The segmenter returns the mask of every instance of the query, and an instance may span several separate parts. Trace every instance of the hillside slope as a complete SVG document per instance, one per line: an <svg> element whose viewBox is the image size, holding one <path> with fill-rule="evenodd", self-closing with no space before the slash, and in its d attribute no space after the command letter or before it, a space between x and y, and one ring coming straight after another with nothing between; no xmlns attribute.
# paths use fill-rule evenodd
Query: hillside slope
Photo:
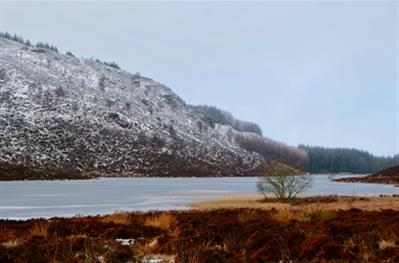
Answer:
<svg viewBox="0 0 399 263"><path fill-rule="evenodd" d="M0 37L0 162L55 168L76 168L82 171L97 171L113 175L170 176L251 175L264 163L263 159L260 155L246 151L238 145L233 134L225 132L223 125L216 124L195 107L188 105L169 88L148 78L133 74L101 64L92 59L82 59L60 54L49 49L30 47Z"/></svg>
<svg viewBox="0 0 399 263"><path fill-rule="evenodd" d="M392 184L398 186L399 188L399 165L395 166L393 166L383 170L367 176L363 177L354 177L339 179L336 181L353 182L374 183L388 184Z"/></svg>

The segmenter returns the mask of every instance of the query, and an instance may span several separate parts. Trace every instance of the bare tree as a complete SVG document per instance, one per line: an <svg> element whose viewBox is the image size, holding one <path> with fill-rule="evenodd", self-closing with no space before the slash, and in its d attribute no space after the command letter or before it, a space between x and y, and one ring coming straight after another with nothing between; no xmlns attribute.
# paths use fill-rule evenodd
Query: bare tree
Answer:
<svg viewBox="0 0 399 263"><path fill-rule="evenodd" d="M312 182L311 176L305 174L301 171L286 164L281 163L276 161L271 161L264 170L261 179L257 182L257 188L260 193L264 195L271 194L275 195L278 199L289 200L295 197L300 193L306 190L311 186Z"/></svg>

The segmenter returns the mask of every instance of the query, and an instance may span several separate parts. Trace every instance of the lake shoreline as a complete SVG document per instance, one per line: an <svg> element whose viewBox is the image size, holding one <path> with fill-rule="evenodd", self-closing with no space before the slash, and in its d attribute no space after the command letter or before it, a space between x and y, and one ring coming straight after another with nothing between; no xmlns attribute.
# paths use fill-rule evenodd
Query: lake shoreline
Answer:
<svg viewBox="0 0 399 263"><path fill-rule="evenodd" d="M174 175L163 176L146 174L142 174L134 172L124 173L107 173L92 171L85 172L72 168L57 168L49 167L29 166L18 164L4 163L0 162L0 182L11 181L49 181L80 180L88 180L102 178L224 178L237 177L241 178L256 177L260 177L260 174L246 175L233 175L229 176L223 175L218 176L212 175L201 174L201 176L183 176L179 175L173 176ZM356 177L368 175L366 174L334 173L326 173L322 174L316 173L312 174L312 176L324 175L335 176L350 175Z"/></svg>
<svg viewBox="0 0 399 263"><path fill-rule="evenodd" d="M97 173L86 173L82 175L68 176L55 176L46 178L46 176L39 176L37 177L33 176L20 178L16 176L12 177L4 176L0 172L0 182L4 182L33 181L59 181L82 180L88 180L120 178L148 178L171 179L193 178L197 179L204 178L244 178L263 177L259 175L239 175L225 176L227 175L220 176L216 176L212 175L208 176L162 176L138 175L120 175L118 176L101 174ZM366 174L345 174L341 173L337 174L331 173L320 174L308 174L314 176L350 176L355 178L368 176ZM339 179L337 182L344 181ZM358 182L354 180L353 182Z"/></svg>
<svg viewBox="0 0 399 263"><path fill-rule="evenodd" d="M78 215L70 216L33 217L29 218L4 218L0 217L0 221L13 221L50 220L61 218L69 219L79 217L102 217L122 213L136 213L143 214L155 212L158 213L179 212L202 211L225 209L251 209L272 210L276 209L281 210L300 210L309 211L318 210L322 211L335 210L344 210L359 209L365 211L379 211L389 209L399 211L399 194L374 196L359 195L355 196L323 195L302 195L289 201L280 200L270 195L266 197L259 194L253 195L229 195L209 200L189 203L184 209L154 209L146 211L135 210L129 211L118 210L111 213L103 214Z"/></svg>
<svg viewBox="0 0 399 263"><path fill-rule="evenodd" d="M84 173L76 169L68 168L56 168L33 166L28 166L21 164L0 163L0 181L4 182L7 181L33 181L40 180L44 181L63 180L85 180L97 178L101 175L92 172L90 173Z"/></svg>
<svg viewBox="0 0 399 263"><path fill-rule="evenodd" d="M0 218L35 218L44 217L48 218L57 216L70 217L77 215L102 215L111 213L115 211L138 211L187 209L191 203L218 199L231 195L252 195L257 194L256 184L260 178L254 177L193 178L101 178L94 180L33 181L14 181L0 182L2 204L0 211ZM313 183L306 193L314 196L325 195L367 195L371 196L399 194L398 188L388 185L351 183L333 182L329 176L325 175L313 176Z"/></svg>

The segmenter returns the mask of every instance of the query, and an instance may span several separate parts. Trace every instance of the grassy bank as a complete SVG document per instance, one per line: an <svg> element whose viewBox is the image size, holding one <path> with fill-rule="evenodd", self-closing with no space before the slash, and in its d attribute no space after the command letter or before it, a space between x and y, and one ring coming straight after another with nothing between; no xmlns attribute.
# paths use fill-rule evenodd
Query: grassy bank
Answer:
<svg viewBox="0 0 399 263"><path fill-rule="evenodd" d="M296 198L289 202L283 202L272 197L266 198L261 195L233 195L231 196L226 196L220 199L197 202L190 205L192 208L203 209L239 208L266 209L277 209L309 211L326 210L336 210L340 209L344 210L353 209L359 209L367 211L377 211L385 209L392 209L399 210L399 196L372 196L368 197L364 196L317 196Z"/></svg>
<svg viewBox="0 0 399 263"><path fill-rule="evenodd" d="M377 211L366 211L354 208L346 210L330 210L321 205L319 209L293 209L294 205L303 206L314 203L315 200L305 199L289 207L279 207L277 202L272 209L233 208L229 209L178 211L139 213L117 213L105 216L91 217L42 219L25 221L0 221L0 262L141 262L145 259L156 258L163 258L165 262L277 262L281 260L287 262L399 262L399 210L388 209ZM324 199L325 204L332 203Z"/></svg>

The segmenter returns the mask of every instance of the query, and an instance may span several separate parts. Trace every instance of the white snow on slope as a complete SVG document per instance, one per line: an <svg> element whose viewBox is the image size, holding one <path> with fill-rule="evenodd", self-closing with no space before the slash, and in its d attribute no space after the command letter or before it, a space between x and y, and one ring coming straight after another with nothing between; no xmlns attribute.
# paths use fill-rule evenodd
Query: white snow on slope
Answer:
<svg viewBox="0 0 399 263"><path fill-rule="evenodd" d="M81 59L61 54L48 50L25 46L15 42L0 38L0 162L9 162L52 167L72 167L87 171L92 170L120 175L170 175L174 176L231 175L249 175L254 169L263 164L262 158L257 154L247 152L236 143L232 132L228 132L230 128L215 124L202 113L186 103L169 88L151 79L103 65L91 59Z"/></svg>

